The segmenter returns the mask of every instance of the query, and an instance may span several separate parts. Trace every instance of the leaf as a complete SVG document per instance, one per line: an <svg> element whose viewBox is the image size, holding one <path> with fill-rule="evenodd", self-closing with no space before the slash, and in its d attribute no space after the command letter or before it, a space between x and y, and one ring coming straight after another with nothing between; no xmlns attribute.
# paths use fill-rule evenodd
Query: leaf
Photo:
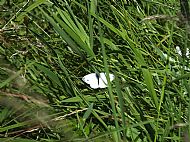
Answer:
<svg viewBox="0 0 190 142"><path fill-rule="evenodd" d="M35 65L38 69L46 74L52 82L56 83L58 86L62 87L62 85L57 75L48 68L45 67L39 64L35 64Z"/></svg>

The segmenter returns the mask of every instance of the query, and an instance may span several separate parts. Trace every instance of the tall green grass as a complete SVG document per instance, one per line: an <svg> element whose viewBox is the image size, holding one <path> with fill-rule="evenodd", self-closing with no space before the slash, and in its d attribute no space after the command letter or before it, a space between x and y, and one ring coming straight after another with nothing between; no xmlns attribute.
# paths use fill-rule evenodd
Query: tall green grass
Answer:
<svg viewBox="0 0 190 142"><path fill-rule="evenodd" d="M4 17L2 21L1 39L2 43L0 49L0 73L1 77L0 88L1 101L0 112L0 140L5 141L92 141L112 141L116 142L125 141L139 142L150 141L188 141L189 137L189 74L187 70L189 66L188 59L185 55L185 51L189 46L189 38L188 23L183 22L178 14L180 11L180 2L172 0L166 2L153 0L154 1L98 1L94 0L88 1L49 1L39 0L34 2L1 2L1 7L5 10L11 5L11 11L6 11L0 17ZM111 83L107 75L108 87L104 89L92 89L81 80L84 75L95 72L105 72L106 74L113 73L116 79ZM18 85L18 80L22 78L26 81L22 87ZM176 46L180 46L183 54L181 57L176 50ZM14 68L14 72L8 71Z"/></svg>

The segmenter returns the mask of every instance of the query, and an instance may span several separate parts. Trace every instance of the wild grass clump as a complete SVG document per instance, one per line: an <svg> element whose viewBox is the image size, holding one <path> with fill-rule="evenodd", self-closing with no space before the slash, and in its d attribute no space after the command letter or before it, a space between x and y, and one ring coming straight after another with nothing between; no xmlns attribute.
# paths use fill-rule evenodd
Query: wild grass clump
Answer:
<svg viewBox="0 0 190 142"><path fill-rule="evenodd" d="M17 2L11 1L4 1L0 2L0 6L2 10L1 19L1 28L0 39L2 43L0 47L0 107L1 111L0 116L0 141L26 141L30 142L37 141L50 141L54 142L59 141L112 141L116 142L125 141L139 142L150 141L189 141L189 96L190 92L189 83L189 26L188 19L184 14L183 9L178 1L171 0L166 2L153 0L154 1L110 1L95 1L97 0L79 2L77 1L51 1L40 0L32 2L21 1ZM90 73L101 73L99 72L113 73L115 77L114 81L110 82L108 78L108 87L104 89L92 89L81 80L83 76ZM182 50L180 55L177 49Z"/></svg>

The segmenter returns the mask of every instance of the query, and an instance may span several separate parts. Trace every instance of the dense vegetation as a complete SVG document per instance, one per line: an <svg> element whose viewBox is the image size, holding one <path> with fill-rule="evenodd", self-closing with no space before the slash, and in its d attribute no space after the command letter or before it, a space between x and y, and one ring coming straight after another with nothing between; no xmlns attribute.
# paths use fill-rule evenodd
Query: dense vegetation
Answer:
<svg viewBox="0 0 190 142"><path fill-rule="evenodd" d="M91 141L98 142L102 141L125 142L137 142L190 141L189 133L190 134L189 116L190 111L189 50L189 19L188 5L183 5L178 0L146 0L142 1L138 0L107 0L101 1L93 0L89 1L61 0L42 0L28 1L20 0L16 1L12 0L2 0L0 3L0 84L0 141L5 142L42 142ZM83 76L90 73L99 73L102 72L114 74L115 78L111 83L108 76L108 87L104 89L91 89L89 85L82 81Z"/></svg>

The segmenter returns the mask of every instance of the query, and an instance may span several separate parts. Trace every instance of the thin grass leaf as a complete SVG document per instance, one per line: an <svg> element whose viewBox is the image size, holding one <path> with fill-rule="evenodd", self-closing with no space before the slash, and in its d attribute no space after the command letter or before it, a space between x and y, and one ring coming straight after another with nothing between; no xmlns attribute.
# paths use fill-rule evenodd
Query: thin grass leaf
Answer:
<svg viewBox="0 0 190 142"><path fill-rule="evenodd" d="M45 75L47 75L52 82L56 84L60 87L62 87L61 81L59 79L57 75L48 68L47 68L44 66L39 64L35 64L36 67L41 71L45 73Z"/></svg>
<svg viewBox="0 0 190 142"><path fill-rule="evenodd" d="M0 83L0 88L1 88L7 85L12 81L18 77L18 76L22 74L23 70L20 70L18 71L14 74L4 81Z"/></svg>
<svg viewBox="0 0 190 142"><path fill-rule="evenodd" d="M26 15L28 13L37 7L46 2L46 0L38 0L36 1L24 10L24 12L18 13L20 14L16 17L16 21L21 21Z"/></svg>
<svg viewBox="0 0 190 142"><path fill-rule="evenodd" d="M63 30L62 30L60 26L58 26L58 25L52 17L51 17L44 11L43 10L41 7L40 9L43 13L49 22L51 23L55 30L65 41L71 48L71 49L82 57L83 57L83 55L81 51L79 50L77 45L69 35Z"/></svg>
<svg viewBox="0 0 190 142"><path fill-rule="evenodd" d="M91 14L96 18L96 19L102 23L109 29L121 37L129 43L129 45L133 45L133 46L137 44L132 40L130 39L126 32L121 31L113 26L113 25L108 22L102 18L96 15Z"/></svg>
<svg viewBox="0 0 190 142"><path fill-rule="evenodd" d="M27 139L21 138L9 137L7 138L0 138L0 141L5 142L37 142L39 141Z"/></svg>
<svg viewBox="0 0 190 142"><path fill-rule="evenodd" d="M13 111L9 110L11 109L5 108L0 112L0 123L1 123L7 119L11 113Z"/></svg>
<svg viewBox="0 0 190 142"><path fill-rule="evenodd" d="M41 9L43 13L44 13L46 17L53 26L55 29L60 35L71 47L75 52L79 53L79 50L75 48L79 48L73 43L71 43L72 39L74 40L73 42L77 43L80 47L82 49L91 57L95 57L94 53L93 52L92 47L90 47L89 40L89 38L86 33L82 26L78 21L73 14L71 8L67 6L69 10L69 11L72 16L74 20L73 22L71 18L70 18L68 13L65 12L67 11L62 11L58 8L57 7L58 12L62 18L62 20L55 14L53 14L53 16L54 18L55 19L52 18ZM60 28L54 20L54 19L57 21L59 24L63 29L63 30ZM77 25L74 24L76 23ZM72 30L71 28L72 26ZM67 36L68 35L70 36Z"/></svg>
<svg viewBox="0 0 190 142"><path fill-rule="evenodd" d="M83 116L83 120L87 120L92 112L93 108L93 103L90 104L90 105Z"/></svg>
<svg viewBox="0 0 190 142"><path fill-rule="evenodd" d="M87 95L83 97L85 98L84 99L89 102L93 102L97 101L97 98L100 100L105 99L107 98L103 95L99 95L96 97L90 96L91 95ZM72 103L77 102L83 102L84 100L79 96L75 96L77 97L74 97L62 100L61 102L69 103L70 102L74 102Z"/></svg>
<svg viewBox="0 0 190 142"><path fill-rule="evenodd" d="M95 14L96 13L97 5L97 1L96 0L92 0L90 3L90 7L88 2L88 11L89 23L88 27L89 25L89 42L91 47L93 47L93 43L94 45L93 40L94 40L93 35L94 30L93 26L94 22L93 24L94 20L94 17L93 19L90 13L94 13Z"/></svg>
<svg viewBox="0 0 190 142"><path fill-rule="evenodd" d="M77 26L80 31L79 34L81 33L85 35L84 36L87 38L86 41L88 38L88 37L85 30L84 29L81 23L79 22L71 9L71 8L67 2L68 1L64 0L66 4L66 6L68 10L68 11L72 17L75 23L76 23L76 28ZM89 44L89 41L85 42L89 45L87 46L91 46ZM90 48L93 49L92 45Z"/></svg>
<svg viewBox="0 0 190 142"><path fill-rule="evenodd" d="M73 39L72 35L73 36L74 35L75 36L79 36L80 34L80 37L77 37L85 43L88 44L88 36L84 30L85 29L79 29L72 19L71 18L69 14L68 13L68 12L60 10L62 9L57 8L57 10L62 19L60 19L56 16L58 15L53 14L53 16L56 20L57 18L57 20L60 25L68 34L69 36L70 34ZM68 30L70 29L71 32L74 32L72 33L71 34ZM79 26L82 28L82 25ZM78 23L80 24L79 21Z"/></svg>
<svg viewBox="0 0 190 142"><path fill-rule="evenodd" d="M148 69L142 69L143 74L145 81L145 82L147 86L148 91L149 89L149 94L153 101L155 106L157 109L158 111L159 109L159 104L158 106L159 103L156 92L155 91L154 85L152 80L152 76Z"/></svg>
<svg viewBox="0 0 190 142"><path fill-rule="evenodd" d="M185 79L189 77L190 77L190 73L185 73L187 74L184 74L171 81L170 83L174 83L180 80Z"/></svg>
<svg viewBox="0 0 190 142"><path fill-rule="evenodd" d="M113 26L113 25L106 21L102 18L98 16L93 14L94 13L91 13L92 15L93 16L98 20L101 22L108 28L118 35L124 38L125 38L124 36L124 32L123 34L122 31L119 30Z"/></svg>
<svg viewBox="0 0 190 142"><path fill-rule="evenodd" d="M56 14L53 14L54 19L56 20L66 33L68 35L70 36L68 37L72 37L72 38L75 42L76 43L85 51L86 51L88 55L93 57L94 55L93 51L92 50L85 42L81 40L80 33L74 33L77 31L73 32L75 31L73 30L68 26L60 19L58 18ZM88 38L85 38L85 39L88 44ZM76 48L78 48L77 46ZM82 33L81 34L82 36Z"/></svg>
<svg viewBox="0 0 190 142"><path fill-rule="evenodd" d="M122 127L125 128L126 128L127 127L126 122L125 115L124 100L123 101L124 97L122 94L121 89L121 85L119 83L119 79L116 74L115 78L116 86L116 90L118 91L116 91L119 101L119 106L121 111L120 114L121 112L122 123ZM125 142L126 140L126 129L124 129L123 133L124 137L125 138L123 138Z"/></svg>
<svg viewBox="0 0 190 142"><path fill-rule="evenodd" d="M21 123L13 124L8 126L2 127L0 127L0 132L4 132L12 129L25 126L29 124L29 122L19 122Z"/></svg>
<svg viewBox="0 0 190 142"><path fill-rule="evenodd" d="M104 67L106 75L106 78L108 82L108 84L109 98L111 105L114 118L115 124L116 129L119 129L117 114L114 101L114 97L112 89L110 80L109 75L109 71L108 67L107 58L106 52L103 40L103 34L102 32L100 23L99 22L99 27L100 41L102 49L102 53L103 57ZM117 141L115 142L120 141L121 137L120 138L120 133L117 133L115 139L116 137L115 141Z"/></svg>

